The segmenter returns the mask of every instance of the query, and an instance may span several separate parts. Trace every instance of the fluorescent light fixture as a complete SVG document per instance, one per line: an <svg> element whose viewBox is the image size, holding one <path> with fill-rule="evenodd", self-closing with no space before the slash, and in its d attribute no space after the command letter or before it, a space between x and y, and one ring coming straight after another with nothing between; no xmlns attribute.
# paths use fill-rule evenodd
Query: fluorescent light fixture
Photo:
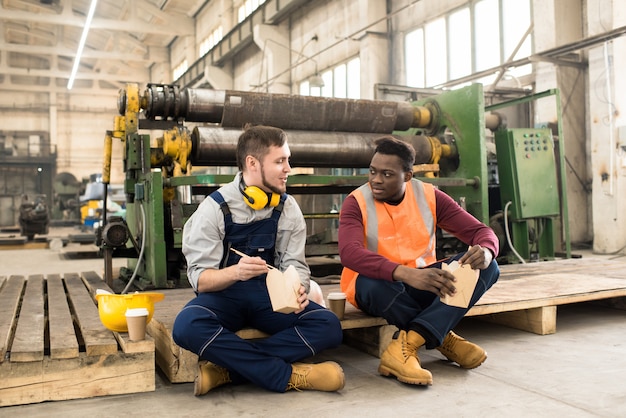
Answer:
<svg viewBox="0 0 626 418"><path fill-rule="evenodd" d="M75 58L71 74L67 85L67 89L70 90L72 89L73 85L80 62L82 54L86 40L93 17L98 0L92 0L90 6L85 23Z"/></svg>

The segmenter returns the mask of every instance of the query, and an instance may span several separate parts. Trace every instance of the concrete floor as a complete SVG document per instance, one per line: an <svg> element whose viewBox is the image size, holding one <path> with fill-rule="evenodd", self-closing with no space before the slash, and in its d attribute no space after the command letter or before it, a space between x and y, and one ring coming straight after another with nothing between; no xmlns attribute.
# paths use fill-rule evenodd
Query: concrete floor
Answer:
<svg viewBox="0 0 626 418"><path fill-rule="evenodd" d="M243 417L290 417L304 415L316 417L378 417L385 416L492 417L510 416L517 417L626 417L626 312L588 303L558 307L557 333L543 336L483 322L476 318L465 318L455 330L461 335L483 346L489 355L485 364L475 370L467 371L447 362L437 351L419 351L423 366L433 372L434 384L429 387L411 386L377 375L378 359L347 346L325 352L311 360L315 362L333 359L343 366L346 376L346 387L338 393L304 392L271 393L251 385L223 386L202 397L193 397L193 383L171 384L157 371L155 392L26 405L0 408L0 416L57 417L107 417L111 416L154 417L238 416ZM0 274L43 274L77 272L91 270L102 273L102 261L98 259L69 260L53 250L0 250ZM124 265L124 260L115 260L115 265Z"/></svg>

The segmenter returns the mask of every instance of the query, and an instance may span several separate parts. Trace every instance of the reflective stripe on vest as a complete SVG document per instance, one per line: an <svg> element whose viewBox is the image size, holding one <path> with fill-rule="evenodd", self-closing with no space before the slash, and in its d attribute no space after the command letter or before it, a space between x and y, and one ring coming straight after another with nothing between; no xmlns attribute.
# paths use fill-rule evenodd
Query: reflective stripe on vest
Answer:
<svg viewBox="0 0 626 418"><path fill-rule="evenodd" d="M367 249L382 255L390 260L413 268L426 266L436 262L436 210L434 186L412 178L410 186L406 188L405 196L402 202L396 206L377 201L373 197L369 184L367 183L352 192L359 205L362 214L364 229L364 244ZM349 301L356 306L354 295L356 278L358 273L344 267L342 274L341 286Z"/></svg>
<svg viewBox="0 0 626 418"><path fill-rule="evenodd" d="M430 184L423 183L418 180L414 179L411 183L412 188L407 187L407 201L411 203L416 202L418 211L413 208L409 208L401 204L395 207L403 206L408 209L411 216L416 213L422 214L421 218L424 227L423 232L423 237L428 237L428 242L423 251L422 255L414 259L415 267L423 267L436 261L435 244L435 232L436 224L435 219L434 194L431 190L432 196L432 209L429 203L429 199L427 199L425 188L433 189ZM378 211L381 211L381 215L385 216L389 213L385 209L385 204L376 201L374 198L368 183L358 189L363 196L362 202L356 194L355 195L363 213L363 208L365 207L363 221L366 234L366 248L378 253L378 248L380 239L379 226ZM402 236L402 230L398 228L392 231L394 237ZM415 244L415 237L411 234L410 239ZM400 226L404 229L410 225L395 225ZM405 263L396 258L397 262ZM423 240L418 244L423 245Z"/></svg>

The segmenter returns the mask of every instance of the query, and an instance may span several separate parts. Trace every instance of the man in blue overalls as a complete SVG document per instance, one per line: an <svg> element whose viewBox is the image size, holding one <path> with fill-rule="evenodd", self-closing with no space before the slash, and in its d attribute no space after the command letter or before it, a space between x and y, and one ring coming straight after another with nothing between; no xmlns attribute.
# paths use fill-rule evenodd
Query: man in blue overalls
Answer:
<svg viewBox="0 0 626 418"><path fill-rule="evenodd" d="M240 171L232 182L223 186L203 201L185 225L183 236L183 252L187 260L188 278L197 295L177 316L172 333L176 344L197 354L200 360L195 385L195 395L201 395L225 383L251 382L272 391L283 392L292 389L307 389L336 392L344 387L344 372L337 363L329 361L317 364L297 363L304 359L342 342L341 324L335 315L309 299L310 271L305 260L306 225L301 211L293 197L286 194L287 179L291 169L289 162L290 153L286 134L280 129L264 126L246 127L237 144L237 162ZM288 314L273 311L266 284L268 265L283 271L289 266L296 267L301 283L298 300L300 307L296 312ZM254 341L242 339L234 333L245 327L252 327L269 334L267 338Z"/></svg>

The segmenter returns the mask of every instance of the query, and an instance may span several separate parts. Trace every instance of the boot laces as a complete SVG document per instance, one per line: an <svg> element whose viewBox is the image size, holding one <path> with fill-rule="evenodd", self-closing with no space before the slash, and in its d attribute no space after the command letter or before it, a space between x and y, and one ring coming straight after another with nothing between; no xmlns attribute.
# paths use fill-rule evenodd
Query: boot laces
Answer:
<svg viewBox="0 0 626 418"><path fill-rule="evenodd" d="M308 382L306 373L298 371L293 371L290 380L289 379L287 390L294 389L301 392L301 388L307 388L310 386Z"/></svg>
<svg viewBox="0 0 626 418"><path fill-rule="evenodd" d="M402 352L405 359L409 357L413 357L417 358L419 363L419 359L417 355L417 352L419 348L414 344L405 339L403 342L402 347Z"/></svg>
<svg viewBox="0 0 626 418"><path fill-rule="evenodd" d="M227 383L231 382L229 371L225 368L219 367L219 366L215 368L217 369L219 375L220 383Z"/></svg>
<svg viewBox="0 0 626 418"><path fill-rule="evenodd" d="M440 350L449 353L455 353L456 344L460 341L460 339L455 337L453 334L448 334L448 335L444 340L442 345L440 346Z"/></svg>

